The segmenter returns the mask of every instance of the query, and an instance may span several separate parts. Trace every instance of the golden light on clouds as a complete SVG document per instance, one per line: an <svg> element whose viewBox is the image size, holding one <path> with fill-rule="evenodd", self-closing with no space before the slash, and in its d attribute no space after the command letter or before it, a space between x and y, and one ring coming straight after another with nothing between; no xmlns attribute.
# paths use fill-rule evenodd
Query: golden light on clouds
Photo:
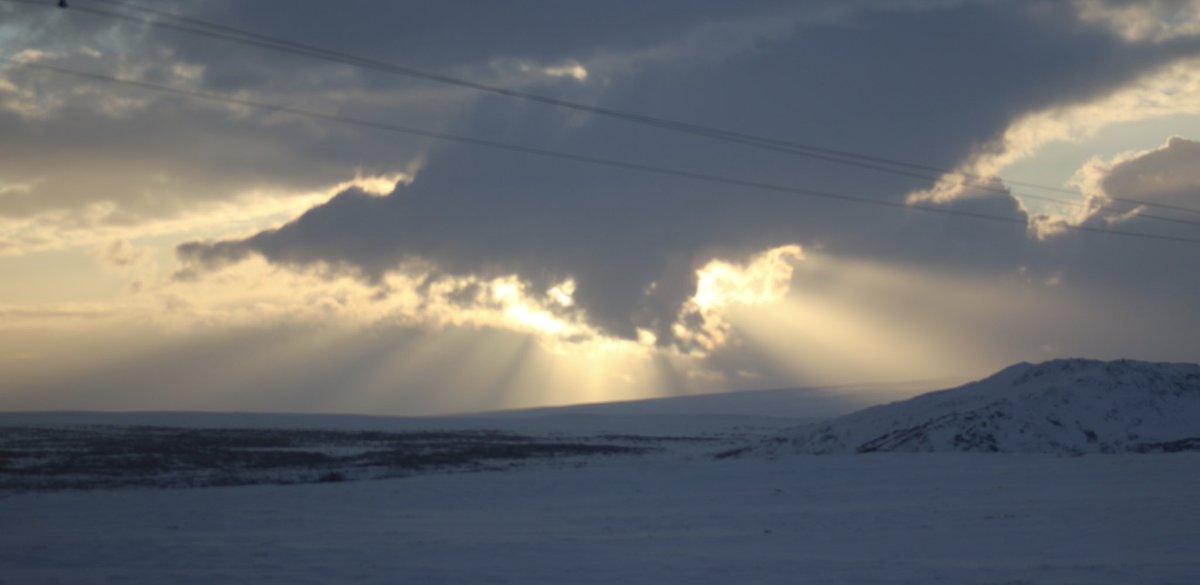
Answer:
<svg viewBox="0 0 1200 585"><path fill-rule="evenodd" d="M147 286L112 304L9 307L0 312L0 361L18 377L71 356L54 374L65 389L84 388L99 370L119 379L121 370L138 371L146 360L172 362L176 355L196 355L196 374L171 382L172 391L162 395L142 393L108 399L142 408L216 408L235 399L251 410L285 402L300 410L352 412L377 410L413 414L453 413L470 403L477 410L643 399L676 394L791 385L876 383L932 379L962 381L975 372L998 368L996 341L1008 334L986 329L999 321L1022 322L1028 306L1055 308L1054 319L1073 319L1099 310L1022 275L976 279L809 252L789 244L736 260L713 259L697 269L697 289L675 323L678 345L660 346L647 329L635 341L608 337L590 325L574 304L575 282L568 279L540 291L514 277L434 277L419 263L397 268L377 283L326 268L297 269L273 265L256 256L191 280L170 279ZM728 355L759 355L771 374L723 361ZM62 403L91 408L87 392L68 390ZM127 260L138 255L123 245L112 252ZM154 384L135 380L130 388Z"/></svg>
<svg viewBox="0 0 1200 585"><path fill-rule="evenodd" d="M954 172L943 175L933 187L912 193L907 200L911 203L930 202L949 202L969 195L981 180L990 185L991 179L1016 163L1037 156L1041 148L1051 143L1078 143L1096 135L1100 131L1117 125L1182 115L1200 115L1200 59L1185 59L1151 72L1128 84L1090 101L1053 107L1028 113L1013 120L996 143L978 151ZM1069 205L1048 208L1034 201L1022 202L1025 207L1044 208L1055 219L1074 221L1087 217L1086 198L1062 196ZM1038 222L1034 226L1049 226L1054 222Z"/></svg>
<svg viewBox="0 0 1200 585"><path fill-rule="evenodd" d="M0 336L35 327L45 331L64 328L81 337L103 336L113 328L137 328L164 347L187 345L190 339L219 338L231 331L281 331L253 350L221 357L220 365L206 379L175 383L178 397L196 395L196 402L148 402L162 408L208 407L219 403L235 390L206 391L199 386L230 389L271 386L266 380L282 371L305 371L304 364L357 363L337 393L336 402L311 404L313 408L345 410L389 401L389 392L410 396L421 389L406 386L401 380L426 380L432 387L456 389L453 396L429 395L420 401L428 411L446 412L465 402L503 408L649 398L673 392L719 390L723 380L704 365L702 352L655 346L653 338L633 341L607 337L586 323L586 315L574 308L575 281L568 279L545 290L534 290L513 275L494 278L431 276L421 264L397 268L376 284L328 268L296 269L272 265L256 256L193 279L166 279L137 290L116 303L91 307L49 306L0 312ZM716 350L732 333L724 318L733 306L774 304L787 292L793 264L803 257L797 245L767 250L741 263L713 260L697 271L699 289L687 307L705 318L703 330L686 332ZM95 350L88 367L125 363L148 350L144 344L132 343ZM113 254L134 264L138 254L125 243L112 246ZM43 346L28 349L50 360L55 349ZM388 342L388 332L402 333L402 340ZM7 358L38 359L38 355L12 355ZM264 389L263 401L278 398Z"/></svg>
<svg viewBox="0 0 1200 585"><path fill-rule="evenodd" d="M697 292L684 306L674 329L676 336L702 351L711 351L727 342L732 331L724 316L733 306L770 304L780 300L788 291L795 263L801 261L804 256L799 245L790 245L770 249L753 256L744 265L716 259L710 261L697 271Z"/></svg>
<svg viewBox="0 0 1200 585"><path fill-rule="evenodd" d="M136 326L169 347L238 331L261 332L272 341L222 358L221 367L205 380L185 383L224 388L268 387L281 370L301 373L320 364L353 364L329 404L310 397L311 408L349 410L406 396L408 407L423 412L452 412L455 404L468 403L503 408L650 398L676 393L727 390L729 372L713 371L708 356L746 345L770 358L777 370L798 381L836 383L908 379L943 374L947 358L967 368L979 362L956 335L911 320L897 319L881 298L911 299L929 293L931 286L960 286L894 269L807 255L796 244L766 250L739 261L713 259L697 269L697 292L685 305L675 326L679 344L660 348L650 331L641 330L637 341L608 337L587 323L585 314L574 308L575 282L568 279L545 290L532 289L514 275L493 278L433 276L419 262L393 271L376 283L327 268L297 269L272 265L256 256L193 279L172 279L141 289L118 304L83 308L53 307L0 313L0 334L34 326L51 331L46 319L77 332L97 333L115 327ZM191 389L213 403L188 403L189 408L217 405L228 395ZM455 388L453 395L421 395L424 383L430 388ZM92 365L128 360L107 350ZM757 385L755 374L735 373L748 388ZM127 356L140 355L146 347L134 344ZM158 405L164 408L186 407L182 402ZM263 401L278 398L264 389Z"/></svg>
<svg viewBox="0 0 1200 585"><path fill-rule="evenodd" d="M697 291L691 302L699 311L712 311L734 304L759 305L779 300L788 290L793 271L793 264L805 258L799 245L789 245L768 250L754 256L745 264L740 265L720 260L712 260L697 271Z"/></svg>
<svg viewBox="0 0 1200 585"><path fill-rule="evenodd" d="M227 199L194 203L169 214L128 220L121 207L109 200L93 203L81 208L48 210L23 217L0 217L0 255L22 255L55 250L64 250L108 245L114 240L135 241L156 238L211 238L235 236L277 226L290 220L348 188L357 188L371 195L387 195L399 184L411 183L421 164L421 159L416 159L406 171L366 176L359 170L354 178L323 189L305 193L296 193L284 190L253 190ZM27 193L37 190L35 183L0 186L7 193Z"/></svg>

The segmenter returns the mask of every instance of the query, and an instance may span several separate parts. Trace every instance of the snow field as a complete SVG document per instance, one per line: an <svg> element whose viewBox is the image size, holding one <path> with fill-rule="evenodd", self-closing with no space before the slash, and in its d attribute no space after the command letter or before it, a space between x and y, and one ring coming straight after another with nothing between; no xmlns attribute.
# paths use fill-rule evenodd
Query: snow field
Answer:
<svg viewBox="0 0 1200 585"><path fill-rule="evenodd" d="M1075 584L1194 584L1200 569L1200 501L1194 495L1200 480L1200 454L1069 456L936 453L776 458L772 460L610 460L579 468L526 468L498 472L433 474L390 480L328 484L172 490L137 489L12 495L0 499L0 583L514 583L590 583Z"/></svg>

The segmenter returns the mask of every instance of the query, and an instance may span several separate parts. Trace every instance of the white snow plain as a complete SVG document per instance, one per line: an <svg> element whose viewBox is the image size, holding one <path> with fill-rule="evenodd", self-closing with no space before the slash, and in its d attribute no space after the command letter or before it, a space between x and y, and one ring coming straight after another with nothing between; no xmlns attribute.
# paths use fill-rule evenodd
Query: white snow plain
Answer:
<svg viewBox="0 0 1200 585"><path fill-rule="evenodd" d="M662 404L627 415L571 411L528 417L426 419L180 414L0 414L0 426L49 428L88 424L214 427L381 429L502 429L549 439L631 441L604 432L634 433L657 449L646 453L535 459L471 468L422 470L405 477L369 481L181 489L126 488L74 491L0 492L0 584L412 583L417 584L713 584L1196 585L1200 580L1200 452L1099 454L1080 448L1065 454L1057 431L998 434L1038 438L1049 452L983 453L940 452L803 455L792 449L748 449L740 457L715 458L711 455L751 444L783 445L822 424L784 431L785 443L764 439L799 421L772 417L663 414ZM1049 414L1089 443L1083 430L1119 437L1159 438L1158 431L1192 432L1190 369L1184 385L1122 362L1113 369L1082 362L1028 378L1025 366L957 395L943 393L846 417L832 426L852 439L932 420L1038 422ZM1129 393L1127 373L1156 398L1148 402ZM680 433L709 437L703 441L676 441ZM1005 416L968 416L984 408ZM1070 385L1099 389L1086 397ZM786 394L761 394L774 404ZM1114 403L1122 417L1106 416Z"/></svg>
<svg viewBox="0 0 1200 585"><path fill-rule="evenodd" d="M0 498L0 584L173 583L320 583L519 584L646 583L1002 584L1193 585L1200 574L1200 453L1095 455L1076 457L1021 454L893 453L716 460L696 455L598 458L585 465L539 465L476 473L433 473L389 480L304 485L185 489L134 489L16 494Z"/></svg>

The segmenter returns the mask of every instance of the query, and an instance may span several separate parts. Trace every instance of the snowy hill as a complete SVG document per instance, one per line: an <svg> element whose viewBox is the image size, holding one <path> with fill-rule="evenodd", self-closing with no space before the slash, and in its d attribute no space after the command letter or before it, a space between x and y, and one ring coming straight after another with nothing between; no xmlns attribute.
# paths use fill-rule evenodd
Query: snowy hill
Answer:
<svg viewBox="0 0 1200 585"><path fill-rule="evenodd" d="M827 419L851 413L865 407L914 396L932 389L943 387L952 379L945 378L888 383L841 385L834 386L734 391L708 394L685 395L648 399L582 404L481 413L485 417L519 417L572 415L595 416L696 416L798 418L814 421Z"/></svg>
<svg viewBox="0 0 1200 585"><path fill-rule="evenodd" d="M953 389L925 394L905 401L873 407L823 423L795 428L746 451L771 454L794 453L820 454L840 453L957 451L1078 454L1083 453L1156 452L1200 449L1200 365L1071 359L1012 366L988 378Z"/></svg>

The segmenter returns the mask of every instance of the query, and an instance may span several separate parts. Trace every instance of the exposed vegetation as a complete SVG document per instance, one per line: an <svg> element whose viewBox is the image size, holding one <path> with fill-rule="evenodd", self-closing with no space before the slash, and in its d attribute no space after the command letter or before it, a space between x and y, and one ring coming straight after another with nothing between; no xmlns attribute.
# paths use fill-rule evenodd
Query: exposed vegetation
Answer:
<svg viewBox="0 0 1200 585"><path fill-rule="evenodd" d="M636 436L582 438L536 437L491 431L445 431L399 432L254 429L201 429L135 426L74 426L45 428L21 427L4 429L0 436L0 491L17 491L102 488L134 486L157 487L190 487L271 483L333 482L398 476L429 470L482 470L506 467L530 460L558 460L588 456L636 455L653 449L657 438Z"/></svg>

